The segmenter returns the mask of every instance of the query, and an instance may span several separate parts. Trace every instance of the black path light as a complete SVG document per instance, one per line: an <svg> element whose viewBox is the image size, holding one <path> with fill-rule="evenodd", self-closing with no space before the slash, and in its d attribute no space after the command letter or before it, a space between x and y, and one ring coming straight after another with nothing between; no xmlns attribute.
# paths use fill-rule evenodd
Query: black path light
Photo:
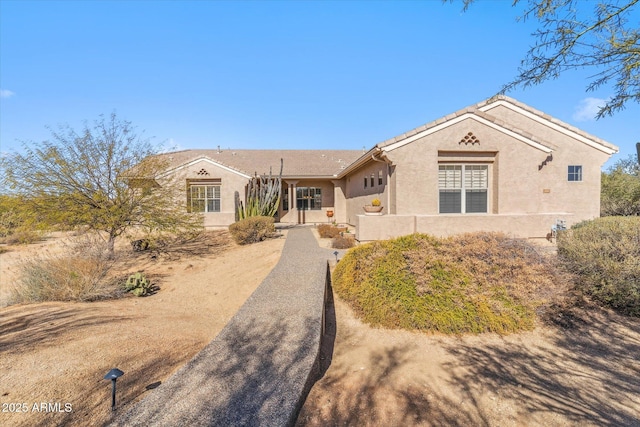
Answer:
<svg viewBox="0 0 640 427"><path fill-rule="evenodd" d="M115 409L116 395L116 382L117 378L118 378L124 374L124 372L116 368L114 368L109 371L104 377L104 379L110 379L112 382L112 411L116 410Z"/></svg>
<svg viewBox="0 0 640 427"><path fill-rule="evenodd" d="M334 251L333 255L334 254L336 258L336 264L338 261L338 256L339 252L338 251Z"/></svg>

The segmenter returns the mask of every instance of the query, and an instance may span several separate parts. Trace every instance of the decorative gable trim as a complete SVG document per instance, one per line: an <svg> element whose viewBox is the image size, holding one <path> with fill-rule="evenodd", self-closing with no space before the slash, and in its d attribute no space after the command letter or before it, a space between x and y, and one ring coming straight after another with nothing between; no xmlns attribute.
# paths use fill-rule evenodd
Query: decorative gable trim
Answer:
<svg viewBox="0 0 640 427"><path fill-rule="evenodd" d="M480 141L472 132L468 132L467 134L463 136L459 142L459 144L463 144L467 145L469 144L473 145L477 144L480 145Z"/></svg>
<svg viewBox="0 0 640 427"><path fill-rule="evenodd" d="M528 118L557 131L563 134L586 144L591 147L596 149L609 155L616 154L618 150L606 146L592 139L586 137L570 129L569 127L558 124L548 119L507 101L502 99L500 99L483 106L478 109L481 111L486 112L498 106L502 106L523 115Z"/></svg>
<svg viewBox="0 0 640 427"><path fill-rule="evenodd" d="M437 125L417 133L400 141L381 147L383 151L391 151L431 134L468 119L474 120L516 139L528 145L544 152L548 154L552 152L552 149L518 133L497 124L479 115L472 112L467 112Z"/></svg>
<svg viewBox="0 0 640 427"><path fill-rule="evenodd" d="M203 161L215 166L243 177L249 179L252 177L230 167L221 164L205 156L202 156L181 165L164 173L159 177L164 177L179 171L183 169L191 166L199 162Z"/></svg>

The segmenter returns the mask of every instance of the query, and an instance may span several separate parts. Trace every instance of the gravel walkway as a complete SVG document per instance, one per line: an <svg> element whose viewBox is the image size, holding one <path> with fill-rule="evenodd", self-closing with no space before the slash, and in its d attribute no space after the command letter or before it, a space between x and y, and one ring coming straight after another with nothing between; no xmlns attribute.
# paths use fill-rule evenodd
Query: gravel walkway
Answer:
<svg viewBox="0 0 640 427"><path fill-rule="evenodd" d="M320 248L308 227L296 227L289 230L280 261L216 338L195 357L147 397L115 418L112 425L121 426L143 425L164 426L243 426L247 425L284 426L293 424L308 392L318 375L320 346L323 327L323 313L328 272L327 260L334 257L332 251Z"/></svg>

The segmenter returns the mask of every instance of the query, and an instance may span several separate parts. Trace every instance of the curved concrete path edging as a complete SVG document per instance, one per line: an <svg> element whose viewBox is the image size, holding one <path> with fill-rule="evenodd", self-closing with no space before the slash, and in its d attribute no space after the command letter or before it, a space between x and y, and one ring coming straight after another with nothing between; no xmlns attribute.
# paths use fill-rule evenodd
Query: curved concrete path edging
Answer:
<svg viewBox="0 0 640 427"><path fill-rule="evenodd" d="M324 329L324 309L330 282L328 263L331 253L319 247L309 228L293 228L288 231L287 239L279 262L215 339L191 360L145 398L117 416L112 422L112 426L282 426L293 425L311 387L318 377L320 369L319 353Z"/></svg>

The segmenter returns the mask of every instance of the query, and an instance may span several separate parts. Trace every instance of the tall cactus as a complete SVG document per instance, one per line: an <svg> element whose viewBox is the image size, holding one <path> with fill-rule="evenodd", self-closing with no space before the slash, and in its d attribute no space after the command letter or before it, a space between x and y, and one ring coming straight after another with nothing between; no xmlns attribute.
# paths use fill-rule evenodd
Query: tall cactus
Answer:
<svg viewBox="0 0 640 427"><path fill-rule="evenodd" d="M236 217L239 220L254 216L267 216L272 217L277 213L281 197L281 186L283 166L283 159L281 159L281 166L279 175L276 177L272 177L271 169L268 177L262 176L258 177L257 174L249 180L247 193L246 206L236 196Z"/></svg>

